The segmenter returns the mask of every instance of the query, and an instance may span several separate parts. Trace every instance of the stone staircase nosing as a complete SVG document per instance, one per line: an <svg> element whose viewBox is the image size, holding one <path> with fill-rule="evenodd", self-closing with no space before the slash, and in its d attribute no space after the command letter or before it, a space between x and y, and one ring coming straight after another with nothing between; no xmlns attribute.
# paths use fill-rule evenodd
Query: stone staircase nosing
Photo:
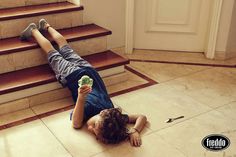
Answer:
<svg viewBox="0 0 236 157"><path fill-rule="evenodd" d="M28 42L23 42L19 40L19 34L29 23L33 22L37 23L39 19L44 18L65 37L73 49L91 63L98 71L102 77L106 85L110 85L125 81L127 77L124 66L129 63L129 60L122 57L107 49L107 36L112 32L94 24L83 25L83 16L82 12L84 8L81 6L77 6L63 0L37 0L37 2L32 0L18 0L14 5L12 0L2 0L0 4L0 65L2 67L0 70L0 115L32 106L50 102L67 97L70 97L70 93L67 88L63 88L56 80L53 72L47 64L47 60L39 46L33 39ZM53 44L55 43L49 38Z"/></svg>

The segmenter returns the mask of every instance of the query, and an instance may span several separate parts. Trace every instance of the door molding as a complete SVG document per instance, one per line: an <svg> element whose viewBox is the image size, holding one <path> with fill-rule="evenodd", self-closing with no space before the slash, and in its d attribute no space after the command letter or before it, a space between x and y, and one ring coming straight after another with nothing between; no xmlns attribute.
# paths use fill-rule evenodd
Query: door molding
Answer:
<svg viewBox="0 0 236 157"><path fill-rule="evenodd" d="M205 50L205 56L210 59L214 59L216 50L216 46L218 31L220 19L221 12L223 0L214 0L214 2L212 10L212 14L210 23L208 39Z"/></svg>
<svg viewBox="0 0 236 157"><path fill-rule="evenodd" d="M135 3L134 5L134 0L126 0L126 26L125 43L125 53L127 54L131 54L133 53L134 43L134 7Z"/></svg>
<svg viewBox="0 0 236 157"><path fill-rule="evenodd" d="M223 0L214 0L213 2L211 16L210 18L211 20L209 25L208 38L206 41L205 54L206 57L212 59L214 58L215 54L216 44L218 31L221 12L221 11ZM126 0L126 38L125 53L127 54L131 54L133 53L134 43L134 11L135 1L133 0Z"/></svg>

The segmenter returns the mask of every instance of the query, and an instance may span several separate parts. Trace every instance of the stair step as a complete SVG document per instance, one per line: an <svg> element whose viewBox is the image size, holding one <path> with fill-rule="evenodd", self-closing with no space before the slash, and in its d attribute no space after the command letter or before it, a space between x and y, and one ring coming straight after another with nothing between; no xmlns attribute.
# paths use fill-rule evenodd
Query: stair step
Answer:
<svg viewBox="0 0 236 157"><path fill-rule="evenodd" d="M17 71L7 73L3 74L0 75L0 95L25 89L30 88L41 85L53 82L57 82L53 72L49 66L50 65L42 65L40 66L34 67ZM111 51L107 51L82 57L89 62L99 71L110 68L119 66L124 65L129 63L129 60L122 57L118 55Z"/></svg>
<svg viewBox="0 0 236 157"><path fill-rule="evenodd" d="M37 24L39 20L43 18L47 20L55 29L59 29L75 27L83 24L83 11L82 13L83 8L82 6L78 6L67 2L63 2L59 3L46 4L30 6L19 7L7 9L1 9L0 12L0 39L9 38L19 36L23 29L24 30L29 24L30 23L35 23Z"/></svg>
<svg viewBox="0 0 236 157"><path fill-rule="evenodd" d="M47 57L41 48L35 48L37 49L33 49L10 54L0 55L0 74L28 68L46 64L48 63L47 58ZM77 53L81 56L84 56L97 53L106 51L107 49L107 36L103 36L84 40L80 40L72 42L69 42L69 44L72 48Z"/></svg>
<svg viewBox="0 0 236 157"><path fill-rule="evenodd" d="M32 6L24 6L15 8L5 9L1 9L0 12L0 21L16 19L35 16L52 14L57 13L67 12L83 10L83 8L82 6L78 6L74 4L67 2L62 2L60 3L44 4Z"/></svg>
<svg viewBox="0 0 236 157"><path fill-rule="evenodd" d="M16 92L11 92L6 94L0 95L1 99L0 100L0 106L5 105L3 104L7 105L10 102L16 101L21 99L28 98L37 97L41 95L44 95L44 93L51 93L51 92L63 89L67 89L68 88L63 88L61 84L59 82L55 81L56 82L53 82L29 88L22 90L14 91ZM123 82L127 80L127 73L125 70L125 65L123 65L121 66L115 67L108 69L103 70L98 72L103 79L106 86L115 84ZM52 98L61 99L59 98L57 98L57 94L50 94L44 97L41 97L41 99L48 100ZM65 97L68 97L68 92L61 97L61 98ZM63 94L65 92L59 92L59 95ZM47 98L50 97L49 99ZM0 109L1 111L1 107Z"/></svg>
<svg viewBox="0 0 236 157"><path fill-rule="evenodd" d="M60 86L60 88L38 93L39 94L31 94L31 93L36 90L34 88L30 88L31 92L30 94L22 95L24 97L20 97L16 98L15 93L9 93L15 96L13 97L15 98L11 98L10 101L0 99L0 116L9 113L29 108L29 107L33 108L37 108L43 105L48 104L47 108L51 108L49 104L47 103L49 103L63 99L68 99L72 100L71 93L68 88L61 88ZM102 78L108 90L109 94L111 94L109 90L111 86L120 83L122 83L128 80L128 76L127 72L123 72L111 76L103 77ZM57 108L59 107L57 103ZM18 91L21 92L23 91Z"/></svg>
<svg viewBox="0 0 236 157"><path fill-rule="evenodd" d="M99 37L112 34L110 33L112 32L108 30L98 26L94 24L87 24L89 25L85 25L71 28L62 29L58 30L67 40L68 42L72 42L72 41L88 39L92 38ZM34 39L31 40L27 42L19 40L19 37L16 37L12 38L4 39L0 40L0 46L1 44L0 51L0 55L18 52L20 51L24 51L32 49L39 48L39 46L35 41ZM48 39L51 40L52 42L52 39ZM47 33L46 36L48 36Z"/></svg>
<svg viewBox="0 0 236 157"><path fill-rule="evenodd" d="M64 2L68 0L14 0L16 1L10 0L1 0L0 5L0 9L6 8L10 8L24 6L37 5L42 4L46 4L53 3Z"/></svg>
<svg viewBox="0 0 236 157"><path fill-rule="evenodd" d="M28 42L24 42L20 41L17 37L13 38L5 39L0 40L0 65L1 69L0 70L0 74L18 70L37 66L42 65L47 63L46 55L36 42L32 40ZM111 34L111 31L98 26L94 24L85 25L71 28L63 29L59 30L65 37L69 41L69 45L81 56L92 54L99 52L107 51L107 35Z"/></svg>

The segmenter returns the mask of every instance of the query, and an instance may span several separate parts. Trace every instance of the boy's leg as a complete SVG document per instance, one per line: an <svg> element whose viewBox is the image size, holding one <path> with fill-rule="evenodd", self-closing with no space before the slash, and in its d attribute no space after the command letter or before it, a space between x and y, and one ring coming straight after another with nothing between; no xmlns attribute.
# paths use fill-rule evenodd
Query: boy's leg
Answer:
<svg viewBox="0 0 236 157"><path fill-rule="evenodd" d="M54 49L50 42L39 32L35 23L30 23L32 24L29 24L27 28L21 32L20 37L21 40L28 40L33 36L44 51L46 53L50 52L50 51L54 50Z"/></svg>
<svg viewBox="0 0 236 157"><path fill-rule="evenodd" d="M42 19L41 19L39 23L40 30L47 31L48 31L51 36L53 39L58 45L60 49L59 53L60 52L64 58L65 59L75 64L75 65L84 66L91 66L88 62L83 59L76 53L75 53L73 49L71 49L66 40L62 35L47 23L46 20Z"/></svg>
<svg viewBox="0 0 236 157"><path fill-rule="evenodd" d="M48 31L51 36L57 44L59 47L60 50L63 46L68 45L67 41L66 40L60 33L50 26L45 19L41 19L39 22L39 30L42 31Z"/></svg>
<svg viewBox="0 0 236 157"><path fill-rule="evenodd" d="M70 62L64 59L60 53L56 50L54 48L48 40L39 32L37 28L35 28L35 24L30 24L21 34L21 36L26 37L23 39L28 39L32 37L34 37L34 38L43 50L47 55L48 57L48 61L50 66L53 70L56 75L57 80L63 84L64 85L67 83L65 78L71 73L79 68L74 66Z"/></svg>
<svg viewBox="0 0 236 157"><path fill-rule="evenodd" d="M46 54L47 54L52 51L56 51L55 50L51 43L37 30L39 29L33 29L32 31L32 35L37 42Z"/></svg>

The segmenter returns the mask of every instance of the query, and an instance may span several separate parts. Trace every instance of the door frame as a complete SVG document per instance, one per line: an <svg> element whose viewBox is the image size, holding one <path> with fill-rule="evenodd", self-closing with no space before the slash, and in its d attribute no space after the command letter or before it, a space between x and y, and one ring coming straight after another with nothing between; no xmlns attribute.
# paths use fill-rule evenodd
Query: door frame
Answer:
<svg viewBox="0 0 236 157"><path fill-rule="evenodd" d="M208 36L208 40L206 41L205 54L206 58L213 59L214 59L215 55L217 38L218 31L220 19L221 11L223 0L214 0L213 2L211 15L210 19L211 19L209 26ZM131 54L133 53L134 45L134 12L135 0L126 0L126 30L125 49L125 53L127 54Z"/></svg>

